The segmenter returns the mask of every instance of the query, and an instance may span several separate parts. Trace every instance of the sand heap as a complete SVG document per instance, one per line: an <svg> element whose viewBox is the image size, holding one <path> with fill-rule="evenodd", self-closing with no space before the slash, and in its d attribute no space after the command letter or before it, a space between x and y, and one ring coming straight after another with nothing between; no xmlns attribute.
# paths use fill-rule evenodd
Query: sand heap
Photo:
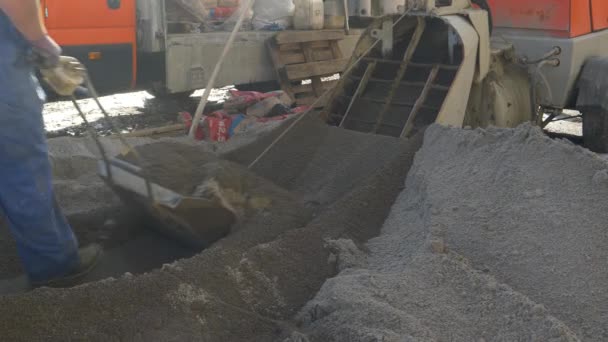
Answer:
<svg viewBox="0 0 608 342"><path fill-rule="evenodd" d="M0 297L0 331L5 340L182 341L333 341L546 341L607 340L607 225L608 165L594 155L569 143L552 141L535 128L523 127L513 130L468 131L431 127L406 183L406 177L423 139L419 136L408 141L335 129L311 118L305 120L246 176L256 180L254 184L239 183L247 193L273 197L272 205L262 210L246 211L231 234L200 253L139 276L127 275L70 289L42 289L19 295ZM170 141L144 145L141 151L151 157L171 161L174 170L155 179L177 190L192 191L204 177L184 163L185 155L200 153L201 161L207 161L211 146ZM216 153L230 161L247 166L280 132L271 130L241 145L215 148ZM86 163L54 167L73 185L92 184L90 178L76 176L92 172L91 156L85 156ZM120 258L123 262L136 257L151 258L163 252L162 247L127 248L132 253ZM212 171L232 182L231 173ZM73 198L64 196L67 205Z"/></svg>
<svg viewBox="0 0 608 342"><path fill-rule="evenodd" d="M278 194L269 208L254 211L236 224L233 233L192 258L180 260L140 276L127 275L70 289L42 289L24 294L0 298L0 330L4 339L17 341L77 339L99 341L125 340L130 341L271 341L291 335L294 328L289 322L302 306L315 295L327 278L334 276L341 261L336 259L334 249L325 241L345 239L361 243L378 234L394 200L399 193L415 154L421 144L421 136L408 143L392 138L357 133L328 127L316 119L311 118L301 122L288 138L251 171L267 180L259 190L267 194ZM225 158L246 166L279 132L270 132L254 142L235 148L219 148ZM195 188L198 175L192 175L192 170L182 166L170 175L179 177L156 177L163 185L190 191ZM141 148L153 158L163 159L196 152L189 143L181 147L172 142L163 149L161 145ZM162 251L156 248L137 248L138 253L151 258ZM211 149L204 146L196 146L202 155ZM180 183L191 176L193 184ZM245 185L246 192L253 193L255 189Z"/></svg>
<svg viewBox="0 0 608 342"><path fill-rule="evenodd" d="M342 248L349 262L338 276L327 281L319 293L296 317L310 341L604 341L608 339L608 228L608 164L597 156L568 142L549 140L539 129L528 126L506 130L459 130L433 126L427 130L424 144L407 179L406 188L396 201L379 237L372 239L367 245L368 252L351 248ZM348 246L343 240L339 245Z"/></svg>

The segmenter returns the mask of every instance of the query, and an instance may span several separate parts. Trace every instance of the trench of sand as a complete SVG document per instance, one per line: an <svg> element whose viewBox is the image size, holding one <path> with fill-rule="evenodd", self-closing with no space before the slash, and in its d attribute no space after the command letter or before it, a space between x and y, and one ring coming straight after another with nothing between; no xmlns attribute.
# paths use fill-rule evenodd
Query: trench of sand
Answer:
<svg viewBox="0 0 608 342"><path fill-rule="evenodd" d="M328 238L348 237L362 242L377 234L394 198L399 192L408 167L417 148L392 138L360 134L328 127L316 119L304 120L291 135L248 174L255 182L240 185L249 198L263 197L272 199L271 205L261 208L244 206L242 215L230 235L201 252L181 249L132 224L133 217L127 213L120 215L121 203L91 174L93 147L89 141L83 147L68 141L68 150L61 153L51 144L58 183L58 195L69 217L74 218L86 206L84 198L67 198L76 194L72 186L95 187L90 203L104 203L108 208L92 205L90 210L100 217L93 220L98 228L90 229L91 221L73 225L82 241L92 230L100 234L88 237L91 242L105 234L110 252L114 249L123 269L116 268L113 276L72 289L44 289L0 298L0 315L7 318L0 327L7 337L15 340L34 338L41 333L57 338L68 335L97 339L158 339L170 335L179 340L201 339L212 340L272 340L283 329L290 331L288 319L313 296L327 278L337 272L336 262L325 245ZM140 140L143 154L148 148L158 161L171 160L176 153L162 155L154 152L164 148L185 155L214 151L230 162L246 165L277 135L276 130L258 134L255 140L245 138L230 145L215 147L171 141L159 142ZM128 263L143 259L149 261L156 253L178 261L158 259L144 267ZM184 168L176 168L174 179L182 180ZM47 315L58 307L62 307L60 315ZM72 213L67 203L79 203ZM38 314L54 318L41 320ZM128 274L119 274L134 265ZM145 239L155 240L156 246ZM142 242L137 248L129 246ZM78 183L70 183L76 177Z"/></svg>
<svg viewBox="0 0 608 342"><path fill-rule="evenodd" d="M181 162L204 163L210 151L225 159L216 176L223 184L236 184L246 198L271 198L270 204L260 207L249 201L239 201L240 217L231 234L204 250L187 248L143 226L93 173L95 158L92 142L51 141L58 195L81 240L106 242L112 272L93 275L89 284L69 289L46 289L0 297L0 330L9 340L63 339L67 336L89 340L319 341L468 340L473 337L486 340L603 340L606 297L597 286L606 278L605 265L592 263L595 273L585 272L584 259L602 260L602 198L607 177L604 163L582 149L563 142L553 142L529 126L516 130L464 131L432 128L414 164L414 156L422 144L422 135L406 141L330 128L315 119L306 120L258 165L248 172L236 164L246 165L279 134L273 129L223 145L195 144L173 139L158 141L142 139L133 142L160 165L168 162L173 168L156 180L188 192L201 180L193 169L184 168ZM542 205L543 200L557 195L551 185L561 182L566 190L580 189L573 198L592 209L585 211L584 229L572 230L580 205L568 207L568 224L558 225L555 207ZM577 231L582 232L577 244L580 254L568 247ZM572 171L583 176L572 184L564 181ZM531 214L536 211L549 213L543 222ZM548 167L555 170L549 177L541 171ZM551 203L565 209L567 204L562 200ZM517 215L519 221L509 220L509 215ZM500 229L507 226L512 236ZM560 276L574 281L557 281ZM587 283L583 292L574 291ZM550 234L553 223L559 228ZM524 264L526 254L532 262Z"/></svg>

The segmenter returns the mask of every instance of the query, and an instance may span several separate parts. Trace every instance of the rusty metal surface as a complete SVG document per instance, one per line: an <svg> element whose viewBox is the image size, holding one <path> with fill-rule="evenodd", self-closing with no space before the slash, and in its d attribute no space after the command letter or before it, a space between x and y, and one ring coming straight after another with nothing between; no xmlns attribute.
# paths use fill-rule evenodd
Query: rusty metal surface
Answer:
<svg viewBox="0 0 608 342"><path fill-rule="evenodd" d="M494 19L494 24L498 27L507 27L527 29L566 31L570 30L570 0L536 0L532 1L526 0L488 0L489 4L491 8Z"/></svg>
<svg viewBox="0 0 608 342"><path fill-rule="evenodd" d="M604 0L591 0L592 20L592 25L594 31L602 30L608 28L608 1Z"/></svg>

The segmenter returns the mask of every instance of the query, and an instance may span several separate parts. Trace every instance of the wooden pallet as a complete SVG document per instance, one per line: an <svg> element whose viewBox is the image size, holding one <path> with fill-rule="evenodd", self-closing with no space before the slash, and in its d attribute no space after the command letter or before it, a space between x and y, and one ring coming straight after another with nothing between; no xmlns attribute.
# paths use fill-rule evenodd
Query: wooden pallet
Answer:
<svg viewBox="0 0 608 342"><path fill-rule="evenodd" d="M277 78L283 91L295 99L297 105L311 105L329 89L336 85L338 80L331 77L344 71L349 59L343 56L338 43L345 35L343 30L318 30L316 31L284 31L279 33L267 42L268 48L277 73ZM320 99L314 107L323 107L327 99Z"/></svg>

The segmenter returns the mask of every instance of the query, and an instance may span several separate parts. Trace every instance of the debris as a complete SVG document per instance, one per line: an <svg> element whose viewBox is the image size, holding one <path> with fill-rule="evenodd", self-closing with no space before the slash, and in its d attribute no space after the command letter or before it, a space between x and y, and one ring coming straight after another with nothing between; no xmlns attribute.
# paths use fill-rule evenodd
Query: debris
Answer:
<svg viewBox="0 0 608 342"><path fill-rule="evenodd" d="M287 95L284 96L289 100L285 101L279 97L273 97L267 98L257 103L252 105L247 108L246 113L248 116L259 117L271 117L286 114L290 111L290 108L294 101Z"/></svg>

